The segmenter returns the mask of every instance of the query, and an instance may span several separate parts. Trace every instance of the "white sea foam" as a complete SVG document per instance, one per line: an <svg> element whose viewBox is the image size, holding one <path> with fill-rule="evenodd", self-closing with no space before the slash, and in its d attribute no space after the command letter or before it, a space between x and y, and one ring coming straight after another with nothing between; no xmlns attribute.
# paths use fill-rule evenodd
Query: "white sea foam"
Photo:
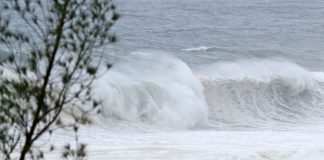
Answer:
<svg viewBox="0 0 324 160"><path fill-rule="evenodd" d="M205 51L210 49L213 47L201 46L200 47L196 47L184 49L181 50L185 51Z"/></svg>
<svg viewBox="0 0 324 160"><path fill-rule="evenodd" d="M196 70L196 74L200 79L196 78L189 67L182 61L167 53L154 52L135 52L119 62L106 74L95 82L94 96L102 101L103 117L136 123L144 123L163 127L184 128L189 128L206 126L209 120L209 125L222 124L261 127L265 124L276 124L280 122L291 123L299 123L307 118L314 117L321 117L323 113L322 108L324 104L322 88L319 82L320 73L315 74L291 62L279 60L244 60L229 62L219 62Z"/></svg>
<svg viewBox="0 0 324 160"><path fill-rule="evenodd" d="M243 159L251 160L266 159L276 159L299 160L301 156L307 159L320 160L323 155L323 127L317 124L323 121L308 121L315 117L319 119L323 117L323 88L321 79L324 73L318 72L311 72L291 62L271 60L246 60L227 62L219 62L196 71L196 76L184 62L166 53L152 52L135 52L114 65L112 69L97 80L94 85L93 96L102 101L103 118L100 125L87 126L80 130L80 139L89 145L89 158L96 159L176 159L196 160L222 159L226 160ZM62 146L73 137L66 132L54 136L55 144ZM111 128L108 123L123 123L116 128ZM144 129L147 125L159 128L146 130ZM53 153L52 159L56 159L60 153ZM159 129L165 127L174 129L168 130ZM207 126L204 130L198 127ZM181 130L194 128L197 130ZM109 127L101 127L105 124ZM61 135L68 137L63 139Z"/></svg>
<svg viewBox="0 0 324 160"><path fill-rule="evenodd" d="M288 61L276 60L271 60L251 59L249 60L242 60L231 62L223 62L215 63L211 65L207 66L203 66L197 73L202 81L213 81L232 80L241 81L247 79L256 81L261 82L266 82L268 83L274 79L278 78L283 80L287 82L287 85L291 85L295 90L296 93L303 90L312 88L314 85L314 75L309 71L295 64Z"/></svg>
<svg viewBox="0 0 324 160"><path fill-rule="evenodd" d="M136 52L130 55L127 59L117 64L105 75L95 82L94 93L97 98L102 101L103 116L111 119L111 117L127 121L136 122L146 122L155 125L167 127L185 128L200 127L205 126L207 122L207 107L204 100L203 87L200 82L193 74L189 67L185 63L174 57L164 53L163 54L156 52L152 53Z"/></svg>
<svg viewBox="0 0 324 160"><path fill-rule="evenodd" d="M280 122L291 123L298 123L305 122L306 119L319 118L323 115L324 100L323 98L323 88L321 83L318 78L320 74L316 73L317 77L311 72L293 63L287 61L250 59L230 62L221 62L202 67L197 72L205 88L205 95L209 108L209 119L214 122L246 126L255 126L264 127L268 125Z"/></svg>

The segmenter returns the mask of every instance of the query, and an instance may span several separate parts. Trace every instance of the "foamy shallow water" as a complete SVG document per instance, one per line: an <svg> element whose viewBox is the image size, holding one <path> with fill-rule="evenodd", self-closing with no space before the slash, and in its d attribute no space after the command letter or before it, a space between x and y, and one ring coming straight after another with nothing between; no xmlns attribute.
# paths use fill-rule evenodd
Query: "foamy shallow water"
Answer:
<svg viewBox="0 0 324 160"><path fill-rule="evenodd" d="M308 127L302 128L302 127L291 130L273 131L268 130L250 131L224 131L214 130L184 131L150 131L146 132L128 131L115 131L109 130L95 126L83 128L80 133L80 137L84 143L88 144L88 159L95 159L132 160L141 159L149 160L153 159L162 160L322 160L324 156L324 130L317 127L312 129ZM52 139L57 146L62 145L73 140L66 130L63 134L55 135ZM61 152L57 151L52 154L47 158L52 159L59 158Z"/></svg>
<svg viewBox="0 0 324 160"><path fill-rule="evenodd" d="M127 59L118 63L94 83L92 96L99 100L102 114L93 116L94 124L90 126L83 126L80 131L79 138L82 142L88 145L88 159L139 160L264 160L323 160L324 154L324 127L322 123L324 115L324 91L323 72L312 72L293 63L284 61L264 60L256 59L219 63L195 71L179 59L166 53L156 53L136 52ZM44 136L36 147L41 147L46 152L49 148L49 144L55 144L56 152L46 154L46 159L61 159L61 148L68 143L74 142L74 134L63 130L55 133L48 144L48 138ZM62 120L66 120L63 115Z"/></svg>
<svg viewBox="0 0 324 160"><path fill-rule="evenodd" d="M324 146L323 105L324 107L322 73L312 72L293 63L284 61L264 60L257 59L219 63L195 72L182 61L166 53L156 53L136 52L129 58L117 64L109 71L95 82L93 95L101 101L102 114L94 117L95 123L90 126L84 126L80 133L80 140L88 145L88 159L139 160L269 160L323 160L324 154ZM74 135L67 131L59 131L51 140L57 146L63 146L68 142L73 142ZM57 151L48 159L58 159L61 153Z"/></svg>

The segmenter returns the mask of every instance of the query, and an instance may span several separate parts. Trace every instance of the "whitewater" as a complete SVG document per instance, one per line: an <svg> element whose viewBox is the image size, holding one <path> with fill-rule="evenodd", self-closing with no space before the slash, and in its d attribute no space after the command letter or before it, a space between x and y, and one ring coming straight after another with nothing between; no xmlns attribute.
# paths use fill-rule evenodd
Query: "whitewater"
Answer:
<svg viewBox="0 0 324 160"><path fill-rule="evenodd" d="M323 111L324 77L324 72L311 72L293 63L286 61L253 59L230 62L218 62L211 65L202 66L194 71L185 63L179 59L169 54L151 51L153 52L135 52L128 55L127 59L118 63L102 77L95 82L93 93L102 106L103 116L109 119L118 119L135 123L144 123L156 126L186 129L195 128L206 128L212 124L219 125L238 125L254 127L265 127L272 124L282 123L292 124L320 119Z"/></svg>
<svg viewBox="0 0 324 160"><path fill-rule="evenodd" d="M176 0L121 0L115 2L121 17L111 31L117 35L119 42L109 45L98 51L105 54L102 61L113 65L108 71L102 71L93 84L91 94L100 104L101 113L90 116L94 124L81 126L79 134L80 142L87 144L87 159L112 160L324 160L324 0ZM50 143L58 149L45 155L47 159L61 159L61 148L68 143L74 143L74 132L68 129L55 132L51 138L44 136L36 146L47 152Z"/></svg>
<svg viewBox="0 0 324 160"><path fill-rule="evenodd" d="M124 58L119 59L111 69L94 82L92 94L101 104L102 114L92 117L95 123L89 126L83 126L79 134L81 141L88 144L89 159L151 159L226 160L242 159L247 160L276 159L299 160L303 159L320 160L324 157L324 127L323 123L324 107L324 72L312 72L296 64L286 60L272 59L243 59L235 61L223 61L201 66L193 70L183 61L169 53L158 51L137 51L129 54ZM63 131L53 137L50 143L63 146L67 142L73 141L73 132ZM55 160L61 154L57 151L50 155Z"/></svg>
<svg viewBox="0 0 324 160"><path fill-rule="evenodd" d="M213 0L182 0L176 1L164 0L149 1L145 0L117 1L123 19L115 27L121 41L107 50L112 54L107 55L107 61L113 63L113 67L95 82L93 93L101 102L102 114L94 119L95 125L83 127L80 134L83 141L88 144L89 159L164 160L323 160L324 154L324 39L323 16L324 2L320 0L303 1L299 0L239 0L235 1Z"/></svg>
<svg viewBox="0 0 324 160"><path fill-rule="evenodd" d="M94 124L82 127L79 134L81 142L88 144L88 159L139 160L286 160L324 160L324 150L324 27L323 14L324 4L323 0L311 0L307 1L297 0L237 0L233 1L217 0L181 0L177 1L167 0L125 0L116 2L122 18L116 25L114 30L120 39L118 43L108 46L104 51L107 62L113 64L112 68L97 79L94 84L92 94L101 104L102 114L92 116ZM74 140L74 135L69 131L59 131L50 141L59 147ZM60 150L48 156L53 159L59 159Z"/></svg>

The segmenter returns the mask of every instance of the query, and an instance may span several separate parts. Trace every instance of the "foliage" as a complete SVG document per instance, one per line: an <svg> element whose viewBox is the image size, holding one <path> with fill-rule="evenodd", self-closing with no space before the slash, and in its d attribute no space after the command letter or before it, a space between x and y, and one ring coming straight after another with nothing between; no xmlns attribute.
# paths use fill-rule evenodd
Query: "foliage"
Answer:
<svg viewBox="0 0 324 160"><path fill-rule="evenodd" d="M3 159L9 159L18 158L22 160L28 157L34 159L41 159L45 156L42 151L36 151L33 147L38 139L45 134L51 134L55 129L70 126L77 132L79 124L89 123L88 113L98 106L98 102L93 101L93 107L83 109L82 105L92 100L91 93L91 84L96 77L98 68L101 63L102 53L97 52L97 49L117 40L109 31L119 16L115 11L115 7L110 0L1 0L0 5L0 49L6 49L8 53L4 60L0 60L0 149ZM84 157L85 146L81 143L72 155L69 147L65 148L64 157L73 156ZM73 122L69 124L62 123L60 116L67 110L79 111L72 114Z"/></svg>

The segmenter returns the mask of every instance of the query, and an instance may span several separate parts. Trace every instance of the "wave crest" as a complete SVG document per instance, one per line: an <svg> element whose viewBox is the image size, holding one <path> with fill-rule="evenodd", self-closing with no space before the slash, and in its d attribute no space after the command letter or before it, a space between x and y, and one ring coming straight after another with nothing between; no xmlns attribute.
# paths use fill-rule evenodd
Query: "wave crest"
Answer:
<svg viewBox="0 0 324 160"><path fill-rule="evenodd" d="M232 62L220 62L194 70L195 74L183 61L169 54L158 52L134 52L118 63L106 74L95 82L93 93L96 98L101 101L104 119L114 119L136 123L142 123L165 127L180 128L190 128L210 126L235 125L259 127L281 123L303 123L307 119L319 118L323 116L324 98L324 81L321 81L324 75L320 72L314 73L307 70L294 63L280 60L243 60Z"/></svg>
<svg viewBox="0 0 324 160"><path fill-rule="evenodd" d="M105 75L95 83L94 91L95 97L102 101L103 115L107 118L116 118L132 122L142 122L165 127L188 128L207 126L207 107L204 98L203 91L203 87L197 78L193 74L189 67L182 61L168 54L155 52L150 54L143 52L134 52L127 59L122 61L116 65Z"/></svg>
<svg viewBox="0 0 324 160"><path fill-rule="evenodd" d="M314 73L310 72L299 66L290 62L282 61L259 60L255 61L242 60L235 62L223 62L214 64L204 69L200 74L200 76L205 88L205 94L209 109L209 119L214 122L220 123L244 125L245 126L263 126L266 124L272 124L280 122L289 123L299 123L308 118L321 117L323 114L324 101L323 96L324 90L323 86Z"/></svg>

